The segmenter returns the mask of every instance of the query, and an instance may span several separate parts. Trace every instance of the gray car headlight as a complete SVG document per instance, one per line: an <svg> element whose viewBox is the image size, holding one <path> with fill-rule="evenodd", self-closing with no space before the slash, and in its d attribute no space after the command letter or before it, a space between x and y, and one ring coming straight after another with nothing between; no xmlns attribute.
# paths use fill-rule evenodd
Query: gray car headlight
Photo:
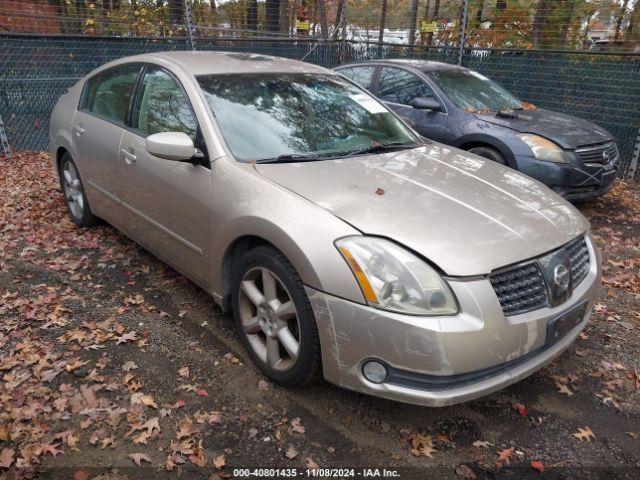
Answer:
<svg viewBox="0 0 640 480"><path fill-rule="evenodd" d="M555 143L543 137L533 134L519 134L518 137L532 150L533 154L536 159L558 163L570 163L563 150Z"/></svg>
<svg viewBox="0 0 640 480"><path fill-rule="evenodd" d="M368 304L375 307L395 312L416 315L452 315L458 313L458 305L452 292L448 285L435 269L412 253L384 238L361 236L353 236L340 239L335 242L337 247L349 265L357 280Z"/></svg>

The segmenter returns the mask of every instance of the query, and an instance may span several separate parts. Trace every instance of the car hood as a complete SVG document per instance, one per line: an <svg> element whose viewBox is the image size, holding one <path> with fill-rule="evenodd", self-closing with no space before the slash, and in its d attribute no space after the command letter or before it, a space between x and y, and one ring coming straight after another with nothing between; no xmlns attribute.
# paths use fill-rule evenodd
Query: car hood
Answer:
<svg viewBox="0 0 640 480"><path fill-rule="evenodd" d="M545 253L573 239L588 229L588 222L574 207L540 183L513 170L472 154L438 144L392 153L325 161L255 165L258 172L269 179L331 212L365 234L387 237L417 252L436 264L448 275L459 276L486 274L497 268Z"/></svg>
<svg viewBox="0 0 640 480"><path fill-rule="evenodd" d="M591 122L557 112L542 109L536 110L517 111L517 118L500 117L495 115L476 114L477 118L493 124L503 126L524 133L531 133L539 135L553 141L565 149L574 149L580 146L589 145L613 140L613 138L609 132Z"/></svg>

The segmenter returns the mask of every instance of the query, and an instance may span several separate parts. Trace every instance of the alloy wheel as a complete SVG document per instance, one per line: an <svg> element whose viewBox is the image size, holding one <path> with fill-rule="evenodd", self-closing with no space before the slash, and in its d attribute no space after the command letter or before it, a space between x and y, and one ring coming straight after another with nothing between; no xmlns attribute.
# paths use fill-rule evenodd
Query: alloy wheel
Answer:
<svg viewBox="0 0 640 480"><path fill-rule="evenodd" d="M83 217L84 209L84 200L80 178L75 166L72 162L66 161L63 166L63 185L66 199L71 213L75 218L80 219Z"/></svg>
<svg viewBox="0 0 640 480"><path fill-rule="evenodd" d="M240 283L239 294L239 312L241 324L251 347L260 360L273 370L284 372L293 368L300 354L300 326L297 311L291 296L280 279L270 270L264 267L255 267L248 270L244 275Z"/></svg>

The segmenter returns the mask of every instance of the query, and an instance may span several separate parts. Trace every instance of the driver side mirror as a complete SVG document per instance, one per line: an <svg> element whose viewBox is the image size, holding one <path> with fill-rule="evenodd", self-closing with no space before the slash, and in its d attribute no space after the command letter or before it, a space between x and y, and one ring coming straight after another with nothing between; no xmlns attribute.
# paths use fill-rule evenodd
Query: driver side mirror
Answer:
<svg viewBox="0 0 640 480"><path fill-rule="evenodd" d="M177 161L184 161L193 158L196 153L196 150L193 141L190 136L182 132L160 132L147 137L145 141L145 147L148 153L155 156L166 160Z"/></svg>
<svg viewBox="0 0 640 480"><path fill-rule="evenodd" d="M409 105L414 108L417 109L436 111L441 111L443 110L441 105L435 98L431 97L417 97L410 101Z"/></svg>

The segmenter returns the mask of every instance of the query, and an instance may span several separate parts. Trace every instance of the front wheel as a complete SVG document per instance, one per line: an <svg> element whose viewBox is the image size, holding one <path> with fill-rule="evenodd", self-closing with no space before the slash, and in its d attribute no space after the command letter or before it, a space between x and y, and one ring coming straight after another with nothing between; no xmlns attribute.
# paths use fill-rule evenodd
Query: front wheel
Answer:
<svg viewBox="0 0 640 480"><path fill-rule="evenodd" d="M71 219L78 227L90 227L98 224L98 219L93 213L90 208L78 170L72 158L68 153L64 153L60 163L59 173L61 186Z"/></svg>
<svg viewBox="0 0 640 480"><path fill-rule="evenodd" d="M270 246L262 246L249 251L240 260L234 269L232 298L235 322L240 336L251 358L265 375L278 384L290 387L303 385L317 378L321 365L320 344L315 319L301 280L293 267L282 253Z"/></svg>
<svg viewBox="0 0 640 480"><path fill-rule="evenodd" d="M479 146L481 147L475 147L468 150L470 152L483 157L491 160L503 165L507 165L505 157L497 150L493 148L489 147Z"/></svg>

